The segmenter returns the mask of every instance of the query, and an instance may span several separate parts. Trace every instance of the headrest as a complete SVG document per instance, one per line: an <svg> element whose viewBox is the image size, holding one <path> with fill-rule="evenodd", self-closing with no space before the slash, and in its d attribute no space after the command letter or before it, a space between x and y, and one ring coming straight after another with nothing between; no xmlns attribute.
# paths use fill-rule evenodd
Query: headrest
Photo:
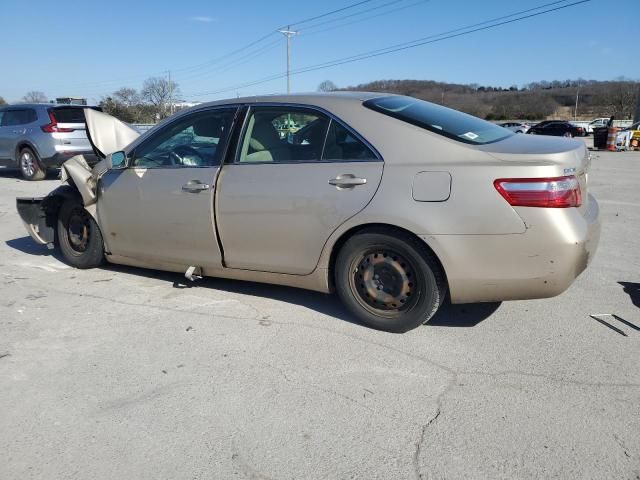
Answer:
<svg viewBox="0 0 640 480"><path fill-rule="evenodd" d="M277 131L269 119L257 117L251 134L250 145L254 151L259 151L272 149L281 146L280 138Z"/></svg>
<svg viewBox="0 0 640 480"><path fill-rule="evenodd" d="M222 135L224 124L223 119L219 117L208 116L198 120L194 123L193 128L195 135L198 136L216 138L220 138Z"/></svg>

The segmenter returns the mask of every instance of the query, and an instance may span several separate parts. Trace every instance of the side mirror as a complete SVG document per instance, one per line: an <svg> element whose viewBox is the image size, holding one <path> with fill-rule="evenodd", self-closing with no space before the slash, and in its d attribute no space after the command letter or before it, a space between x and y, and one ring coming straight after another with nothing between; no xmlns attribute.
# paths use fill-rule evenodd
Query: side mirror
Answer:
<svg viewBox="0 0 640 480"><path fill-rule="evenodd" d="M122 169L126 168L126 161L127 159L125 154L122 150L111 154L106 157L107 165L108 169Z"/></svg>

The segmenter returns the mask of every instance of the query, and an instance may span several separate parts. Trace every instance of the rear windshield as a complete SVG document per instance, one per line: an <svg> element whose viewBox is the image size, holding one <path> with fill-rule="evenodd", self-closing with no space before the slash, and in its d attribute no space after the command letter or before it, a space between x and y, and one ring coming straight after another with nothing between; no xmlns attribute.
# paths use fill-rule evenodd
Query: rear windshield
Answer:
<svg viewBox="0 0 640 480"><path fill-rule="evenodd" d="M372 99L364 102L364 106L374 110L449 138L469 144L480 145L499 141L516 134L509 130L467 114L451 109L414 98L401 96L392 96Z"/></svg>
<svg viewBox="0 0 640 480"><path fill-rule="evenodd" d="M51 113L55 116L57 123L85 123L84 108L92 108L95 110L102 111L99 107L63 107L51 109Z"/></svg>

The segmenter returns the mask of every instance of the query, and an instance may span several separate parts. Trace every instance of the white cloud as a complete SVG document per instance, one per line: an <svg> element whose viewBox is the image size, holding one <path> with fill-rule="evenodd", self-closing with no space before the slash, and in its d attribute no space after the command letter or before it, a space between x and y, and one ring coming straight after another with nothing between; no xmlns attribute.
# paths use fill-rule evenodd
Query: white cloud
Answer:
<svg viewBox="0 0 640 480"><path fill-rule="evenodd" d="M206 23L210 23L215 21L216 20L212 17L206 16L192 16L190 19L193 21Z"/></svg>

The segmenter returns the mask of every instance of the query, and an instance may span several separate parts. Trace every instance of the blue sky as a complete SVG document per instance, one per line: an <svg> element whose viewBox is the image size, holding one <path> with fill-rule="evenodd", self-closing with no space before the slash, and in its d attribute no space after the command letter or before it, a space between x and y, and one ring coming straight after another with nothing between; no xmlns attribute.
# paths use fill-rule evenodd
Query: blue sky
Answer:
<svg viewBox="0 0 640 480"><path fill-rule="evenodd" d="M356 0L297 1L293 0L263 1L180 0L171 2L120 0L94 2L80 1L4 0L0 8L1 40L0 95L9 101L20 99L28 90L41 90L49 96L86 96L95 101L124 85L139 89L145 77L165 75L170 69L186 100L203 100L286 91L286 80L282 78L252 86L241 85L286 71L285 38L278 33L237 54L227 55L285 25L356 3ZM501 86L521 85L538 80L581 78L605 80L623 76L640 80L640 64L633 43L638 41L638 0L594 0L590 2L515 23L371 59L292 76L292 91L313 91L326 78L343 87L378 79L422 79ZM553 0L369 0L358 6L295 27L300 33L292 39L292 69L299 69L463 27L546 4Z"/></svg>

